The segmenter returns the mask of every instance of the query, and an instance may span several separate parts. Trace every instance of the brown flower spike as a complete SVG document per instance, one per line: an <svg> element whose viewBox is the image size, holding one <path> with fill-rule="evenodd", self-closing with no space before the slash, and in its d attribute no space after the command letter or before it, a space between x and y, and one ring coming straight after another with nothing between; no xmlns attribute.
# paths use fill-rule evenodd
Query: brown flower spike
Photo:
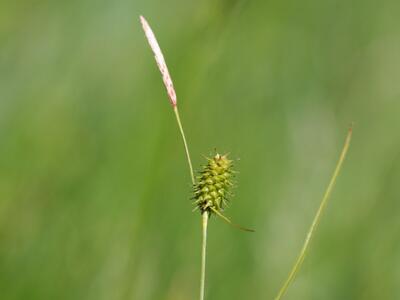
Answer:
<svg viewBox="0 0 400 300"><path fill-rule="evenodd" d="M147 39L150 46L153 52L159 69L162 75L163 81L167 91L170 102L173 107L176 107L177 103L177 99L176 94L171 77L168 70L165 60L158 43L156 38L151 28L146 20L143 16L140 16L140 20Z"/></svg>
<svg viewBox="0 0 400 300"><path fill-rule="evenodd" d="M174 111L179 128L183 141L188 162L189 166L191 179L193 184L195 183L195 180L189 151L181 120L179 115L177 103L177 98L176 94L171 77L168 70L165 60L155 36L146 19L142 16L140 16L140 20L147 39L150 46L154 54L155 59L158 67L162 75L162 78L168 94L170 104L171 104Z"/></svg>

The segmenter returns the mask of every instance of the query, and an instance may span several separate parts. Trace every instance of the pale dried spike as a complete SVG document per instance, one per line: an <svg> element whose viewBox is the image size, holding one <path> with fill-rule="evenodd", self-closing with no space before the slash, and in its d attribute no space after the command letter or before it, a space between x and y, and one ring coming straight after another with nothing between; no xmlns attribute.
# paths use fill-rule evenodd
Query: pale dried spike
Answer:
<svg viewBox="0 0 400 300"><path fill-rule="evenodd" d="M173 107L176 107L177 103L177 99L176 94L171 77L168 70L165 60L158 43L154 34L148 23L144 17L140 15L140 20L147 39L151 48L153 52L159 69L162 75L163 81L167 91L170 102Z"/></svg>

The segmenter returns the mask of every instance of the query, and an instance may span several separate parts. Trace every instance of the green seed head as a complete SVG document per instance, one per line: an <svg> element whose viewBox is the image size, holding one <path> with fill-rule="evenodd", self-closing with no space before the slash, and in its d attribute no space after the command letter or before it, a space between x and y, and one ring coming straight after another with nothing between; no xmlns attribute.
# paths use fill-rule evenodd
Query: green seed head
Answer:
<svg viewBox="0 0 400 300"><path fill-rule="evenodd" d="M207 158L209 162L205 165L197 178L198 182L194 186L194 193L195 205L199 208L201 213L207 211L211 213L213 210L222 211L227 204L229 194L229 188L233 186L232 179L234 171L232 169L233 166L232 161L227 158L227 154L225 155L216 154L213 158Z"/></svg>

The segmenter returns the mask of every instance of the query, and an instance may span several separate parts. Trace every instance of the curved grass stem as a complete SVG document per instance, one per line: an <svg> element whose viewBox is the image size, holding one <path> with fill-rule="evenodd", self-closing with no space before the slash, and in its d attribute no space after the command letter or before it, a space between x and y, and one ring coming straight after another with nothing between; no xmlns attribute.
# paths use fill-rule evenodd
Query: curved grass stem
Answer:
<svg viewBox="0 0 400 300"><path fill-rule="evenodd" d="M189 151L187 142L185 136L183 128L177 106L174 106L174 111L178 125L182 138L184 144L186 156L188 163L190 171L190 174L193 186L195 183L195 178L192 164Z"/></svg>
<svg viewBox="0 0 400 300"><path fill-rule="evenodd" d="M201 264L200 287L200 300L204 300L205 288L205 280L206 258L206 254L207 234L207 230L209 215L206 210L202 215L202 241L201 260ZM179 112L177 106L174 106L174 111L178 125L182 138L184 144L186 156L189 167L191 178L192 184L195 185L195 178L192 164L189 151L182 124L180 118Z"/></svg>
<svg viewBox="0 0 400 300"><path fill-rule="evenodd" d="M302 248L286 280L274 300L279 300L283 297L287 290L290 284L294 279L302 264L306 256L309 245L314 233L317 228L319 222L323 211L326 206L331 193L341 169L347 153L350 144L352 133L352 127L350 127L347 135L346 140L341 153L337 164L333 174L326 190L321 201L320 205L318 209L311 225L309 229L305 240Z"/></svg>

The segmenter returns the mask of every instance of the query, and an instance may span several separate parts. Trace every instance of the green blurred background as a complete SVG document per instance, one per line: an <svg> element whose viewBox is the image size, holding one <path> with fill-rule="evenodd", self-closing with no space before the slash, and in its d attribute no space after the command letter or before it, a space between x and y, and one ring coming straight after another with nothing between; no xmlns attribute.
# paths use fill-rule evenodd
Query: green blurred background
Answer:
<svg viewBox="0 0 400 300"><path fill-rule="evenodd" d="M192 212L190 179L177 126L158 71L140 26L138 15L145 14L159 39L176 87L181 114L196 170L215 147L220 152L230 152L240 172L232 205L226 213L239 223L257 229L255 234L241 233L213 217L209 233L206 299L273 299L295 259L334 167L350 123L354 121L354 139L345 165L303 268L284 299L400 299L400 220L399 216L400 144L400 2L396 0L307 1L204 1L2 0L0 4L0 300L25 299L138 299L197 299L199 286L200 242L200 215Z"/></svg>

